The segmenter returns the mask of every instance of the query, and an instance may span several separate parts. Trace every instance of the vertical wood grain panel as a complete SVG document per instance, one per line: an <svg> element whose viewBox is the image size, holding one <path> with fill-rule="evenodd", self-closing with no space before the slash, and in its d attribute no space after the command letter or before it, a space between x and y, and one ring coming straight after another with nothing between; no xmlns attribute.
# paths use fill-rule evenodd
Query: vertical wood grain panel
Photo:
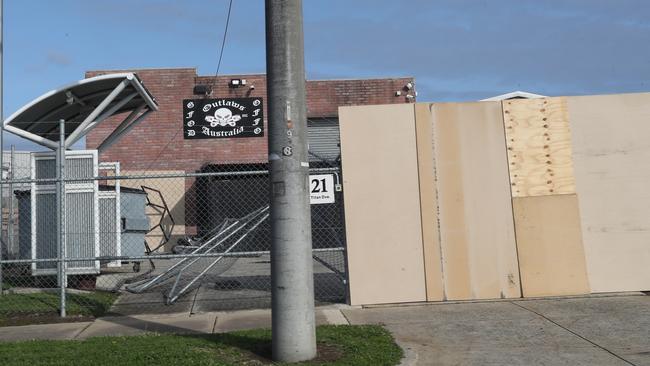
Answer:
<svg viewBox="0 0 650 366"><path fill-rule="evenodd" d="M520 297L520 288L505 141L501 102L484 102L480 103L446 103L433 105L433 127L442 255L445 296L450 300Z"/></svg>
<svg viewBox="0 0 650 366"><path fill-rule="evenodd" d="M438 210L437 189L435 185L435 171L433 149L432 115L430 109L430 104L418 103L415 107L417 149L422 225L423 249L427 297L427 301L440 301L444 299L442 276L442 266L440 252Z"/></svg>

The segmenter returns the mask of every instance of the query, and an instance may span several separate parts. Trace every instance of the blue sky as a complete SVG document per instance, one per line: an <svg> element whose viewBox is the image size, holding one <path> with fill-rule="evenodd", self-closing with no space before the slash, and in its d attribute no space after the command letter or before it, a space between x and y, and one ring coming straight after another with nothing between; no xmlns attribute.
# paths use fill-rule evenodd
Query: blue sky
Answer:
<svg viewBox="0 0 650 366"><path fill-rule="evenodd" d="M475 100L515 90L523 90L549 95L597 94L650 91L650 0L408 0L304 0L305 41L307 77L313 79L401 76L415 76L420 101L456 101ZM24 104L45 92L83 77L85 71L95 69L160 67L196 67L201 75L214 74L229 0L4 0L4 112L7 117ZM264 32L264 0L234 0L229 31L220 73L252 73L265 71ZM24 149L29 146L8 135L4 141Z"/></svg>

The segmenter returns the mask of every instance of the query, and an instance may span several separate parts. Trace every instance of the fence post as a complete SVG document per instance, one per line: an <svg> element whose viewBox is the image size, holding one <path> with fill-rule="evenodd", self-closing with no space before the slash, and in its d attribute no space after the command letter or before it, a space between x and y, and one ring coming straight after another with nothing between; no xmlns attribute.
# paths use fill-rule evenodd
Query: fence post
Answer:
<svg viewBox="0 0 650 366"><path fill-rule="evenodd" d="M57 236L58 258L58 278L60 289L60 317L66 317L66 297L65 290L67 282L65 271L66 264L65 263L66 252L65 237L65 184L64 180L65 172L65 124L64 120L59 120L59 146L57 152L57 201Z"/></svg>
<svg viewBox="0 0 650 366"><path fill-rule="evenodd" d="M7 237L8 248L15 253L16 249L14 234L14 226L15 222L14 211L14 206L13 181L15 178L15 145L11 144L10 161L8 176L9 179L8 186L9 193L8 198L8 209L9 209L7 221Z"/></svg>

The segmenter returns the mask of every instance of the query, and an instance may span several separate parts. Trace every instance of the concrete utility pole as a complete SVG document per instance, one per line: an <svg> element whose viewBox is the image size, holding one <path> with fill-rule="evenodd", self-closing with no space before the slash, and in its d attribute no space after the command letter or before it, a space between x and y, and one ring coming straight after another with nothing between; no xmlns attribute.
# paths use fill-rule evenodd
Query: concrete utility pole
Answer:
<svg viewBox="0 0 650 366"><path fill-rule="evenodd" d="M3 0L0 0L0 125L0 180L3 180L4 162L3 160L4 156L4 128L3 105L3 45L4 47L3 38ZM2 237L3 215L3 192L4 188L3 184L0 184L0 295L3 295L3 276L2 259L4 243ZM11 192L9 196L11 200Z"/></svg>
<svg viewBox="0 0 650 366"><path fill-rule="evenodd" d="M308 360L316 356L310 203L308 188L309 164L308 165L305 83L302 0L266 0L266 49L268 94L270 187L271 202L270 211L272 244L271 251L272 298L272 353L274 361L293 362Z"/></svg>

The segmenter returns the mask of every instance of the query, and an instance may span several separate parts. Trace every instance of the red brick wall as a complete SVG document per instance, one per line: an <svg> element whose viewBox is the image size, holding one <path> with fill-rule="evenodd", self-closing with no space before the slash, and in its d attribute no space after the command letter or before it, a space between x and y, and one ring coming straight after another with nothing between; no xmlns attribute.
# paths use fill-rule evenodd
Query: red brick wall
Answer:
<svg viewBox="0 0 650 366"><path fill-rule="evenodd" d="M214 92L207 98L248 97L262 97L266 101L266 78L264 74L251 75L197 76L195 68L178 68L173 69L118 70L88 71L86 77L117 72L136 72L158 103L161 110L151 113L144 121L99 156L101 161L120 161L122 170L183 170L187 172L197 171L206 163L250 163L265 162L267 158L267 138L245 138L184 140L182 125L182 99L200 98L192 93L196 84L211 84ZM395 92L402 89L413 78L394 78L388 79L307 81L307 99L308 117L338 117L338 106L401 103L408 102L404 96L395 97ZM89 133L86 139L86 146L90 149L96 148L117 125L118 121L106 121ZM230 88L227 83L234 78L247 79L247 87ZM265 102L264 119L265 136L267 135L266 106ZM249 85L255 85L255 90L250 90Z"/></svg>

